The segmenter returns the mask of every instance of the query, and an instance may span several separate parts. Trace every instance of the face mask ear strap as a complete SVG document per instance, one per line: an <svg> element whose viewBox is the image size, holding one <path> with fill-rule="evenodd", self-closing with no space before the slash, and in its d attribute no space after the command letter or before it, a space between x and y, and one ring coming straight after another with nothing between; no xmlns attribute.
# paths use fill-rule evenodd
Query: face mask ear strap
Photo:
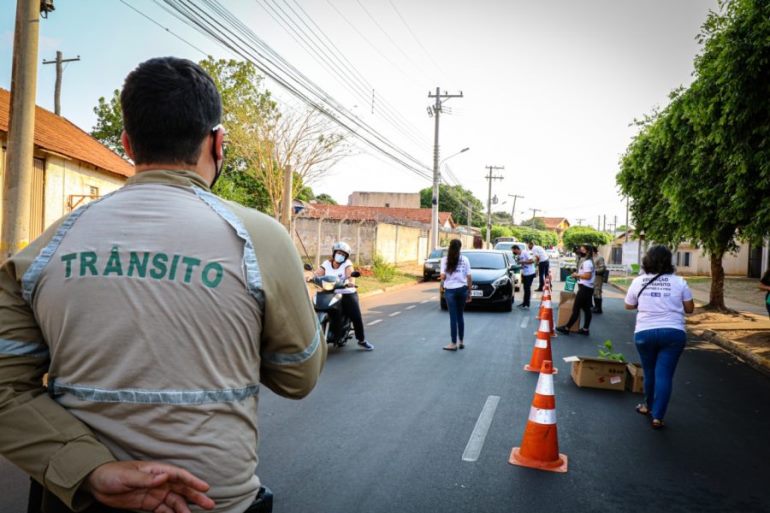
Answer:
<svg viewBox="0 0 770 513"><path fill-rule="evenodd" d="M217 165L219 160L216 149L216 140L217 132L224 129L223 124L219 124L213 128L211 132L212 138L212 157L215 166L215 170L214 177L210 185L210 189L214 190L213 189L215 185L220 177L223 170L224 164L224 152L223 152L221 165Z"/></svg>

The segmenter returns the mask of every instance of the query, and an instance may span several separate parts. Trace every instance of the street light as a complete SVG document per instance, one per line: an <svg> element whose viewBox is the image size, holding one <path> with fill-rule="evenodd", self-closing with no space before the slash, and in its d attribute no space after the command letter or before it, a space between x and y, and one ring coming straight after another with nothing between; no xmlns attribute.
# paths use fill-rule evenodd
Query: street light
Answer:
<svg viewBox="0 0 770 513"><path fill-rule="evenodd" d="M438 174L442 164L448 160L469 150L469 147L465 147L459 151L443 159L439 162L438 169L435 169L434 176L431 221L431 243L428 249L429 253L433 249L437 248L439 244L438 227L439 219L438 221L439 185L439 178Z"/></svg>

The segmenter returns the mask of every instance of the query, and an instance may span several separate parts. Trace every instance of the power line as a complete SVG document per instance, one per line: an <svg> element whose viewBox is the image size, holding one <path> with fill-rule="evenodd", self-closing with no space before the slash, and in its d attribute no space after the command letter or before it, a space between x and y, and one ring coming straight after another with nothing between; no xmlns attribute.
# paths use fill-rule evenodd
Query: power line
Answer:
<svg viewBox="0 0 770 513"><path fill-rule="evenodd" d="M198 47L183 38L168 28L163 26L158 22L149 16L145 14L129 4L124 0L118 0L122 3L127 7L134 11L149 21L162 29L205 56L208 56L208 54Z"/></svg>
<svg viewBox="0 0 770 513"><path fill-rule="evenodd" d="M409 24L393 2L392 0L388 0L391 6L403 23L407 29L414 39L424 52L428 59L434 66L437 70L443 74L444 72L438 65L434 58L431 55L414 32Z"/></svg>
<svg viewBox="0 0 770 513"><path fill-rule="evenodd" d="M214 15L190 0L154 0L158 3L163 2L176 12L184 23L215 41L256 66L261 72L272 79L279 85L348 131L366 144L374 148L395 162L424 178L428 178L427 166L396 146L367 124L353 115L346 109L276 52L226 9L215 0L204 0L203 4L214 11Z"/></svg>
<svg viewBox="0 0 770 513"><path fill-rule="evenodd" d="M305 33L296 21L274 0L275 6L266 0L259 5L301 46L318 62L331 73L340 84L364 102L369 102L369 87L361 85L357 79L349 74L336 56L330 54L326 45L310 28L301 17L299 21L309 30ZM413 129L396 120L389 112L385 112L384 117L393 127L418 147L424 146L426 144L419 141L412 131ZM297 18L298 15L287 2L287 6ZM321 48L322 44L326 49Z"/></svg>

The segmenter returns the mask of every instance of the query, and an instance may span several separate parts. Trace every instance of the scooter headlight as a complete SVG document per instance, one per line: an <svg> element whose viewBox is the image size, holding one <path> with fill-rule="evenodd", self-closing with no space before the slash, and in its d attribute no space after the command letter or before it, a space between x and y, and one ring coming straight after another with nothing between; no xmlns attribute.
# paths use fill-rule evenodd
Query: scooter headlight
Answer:
<svg viewBox="0 0 770 513"><path fill-rule="evenodd" d="M336 277L328 276L324 276L321 281L321 287L323 291L333 291L335 287L337 281Z"/></svg>

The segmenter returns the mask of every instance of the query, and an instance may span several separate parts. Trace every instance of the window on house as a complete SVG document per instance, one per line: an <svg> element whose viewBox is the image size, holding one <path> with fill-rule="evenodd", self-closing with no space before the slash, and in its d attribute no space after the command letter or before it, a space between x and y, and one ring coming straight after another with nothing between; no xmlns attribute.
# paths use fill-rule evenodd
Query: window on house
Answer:
<svg viewBox="0 0 770 513"><path fill-rule="evenodd" d="M385 203L385 207L388 208L390 207L390 203Z"/></svg>
<svg viewBox="0 0 770 513"><path fill-rule="evenodd" d="M99 188L95 186L89 186L89 195L92 197L98 197L99 195Z"/></svg>
<svg viewBox="0 0 770 513"><path fill-rule="evenodd" d="M691 256L691 252L676 252L676 266L686 267L690 267Z"/></svg>
<svg viewBox="0 0 770 513"><path fill-rule="evenodd" d="M690 267L690 257L691 253L689 252L684 252L683 265L685 267Z"/></svg>

